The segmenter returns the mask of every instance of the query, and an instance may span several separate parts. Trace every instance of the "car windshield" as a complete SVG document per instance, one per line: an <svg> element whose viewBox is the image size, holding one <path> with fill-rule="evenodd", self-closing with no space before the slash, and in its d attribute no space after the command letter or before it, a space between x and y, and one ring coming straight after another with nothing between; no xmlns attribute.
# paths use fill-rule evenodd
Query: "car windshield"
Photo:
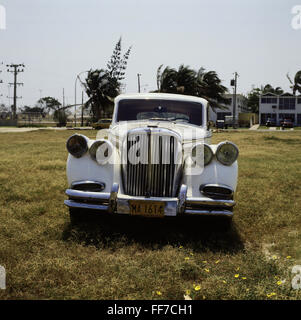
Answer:
<svg viewBox="0 0 301 320"><path fill-rule="evenodd" d="M169 121L184 122L193 124L198 126L202 125L202 111L203 107L202 104L195 102L182 101L151 99L125 99L120 101L118 107L117 122L121 121L142 120L152 120Z"/></svg>

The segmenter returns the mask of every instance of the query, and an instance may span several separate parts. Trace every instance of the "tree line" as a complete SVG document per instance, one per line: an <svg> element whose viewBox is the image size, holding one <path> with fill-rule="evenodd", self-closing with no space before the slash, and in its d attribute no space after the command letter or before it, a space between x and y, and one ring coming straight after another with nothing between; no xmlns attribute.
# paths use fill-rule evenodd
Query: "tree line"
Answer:
<svg viewBox="0 0 301 320"><path fill-rule="evenodd" d="M228 88L224 86L216 71L207 71L202 67L196 70L182 64L177 69L167 66L163 69L163 64L159 66L156 74L157 88L154 92L181 94L201 97L207 99L212 110L221 109L227 109L227 105L229 101L224 95L229 92ZM131 51L131 46L123 56L122 54L121 37L116 45L111 58L107 65L107 69L90 70L87 77L82 83L89 98L84 107L91 109L94 120L98 120L103 110L112 110L114 99L121 92L121 82L124 78L128 59ZM285 93L281 87L274 87L270 84L266 84L251 90L247 95L247 104L250 112L259 113L259 101L260 95L267 93L273 93L279 95ZM296 73L293 80L287 75L288 80L290 81L292 92L294 96L297 92L301 93L301 70Z"/></svg>
<svg viewBox="0 0 301 320"><path fill-rule="evenodd" d="M257 113L259 112L259 100L261 95L263 94L272 93L278 95L284 94L284 90L280 87L275 87L275 88L269 84L267 84L267 85L255 88L254 88L248 93L247 98L247 104L250 111L250 112ZM292 80L287 73L287 77L291 85L290 86L293 95L297 94L297 93L301 94L301 70L296 73L296 74L293 80Z"/></svg>
<svg viewBox="0 0 301 320"><path fill-rule="evenodd" d="M227 109L227 105L229 101L224 95L230 91L223 84L216 71L207 71L202 67L197 70L195 70L186 65L182 64L177 68L159 66L156 73L157 89L151 92L157 92L190 95L205 98L213 110L219 109ZM124 79L128 61L132 48L131 46L122 54L122 40L120 37L115 46L112 55L106 65L106 68L94 69L88 70L85 80L79 79L89 99L84 103L84 108L89 110L94 122L107 114L112 114L114 103L114 98L121 93L122 83ZM53 115L55 120L62 124L66 123L67 119L66 111L71 106L62 107L61 103L56 99L51 97L45 97L40 99L35 107L25 107L22 112L39 112L42 114L46 112L53 111ZM267 93L282 94L285 92L279 87L275 88L269 84L252 89L247 95L247 102L250 112L258 113L260 95ZM293 94L301 93L301 70L296 73L293 80L287 75Z"/></svg>

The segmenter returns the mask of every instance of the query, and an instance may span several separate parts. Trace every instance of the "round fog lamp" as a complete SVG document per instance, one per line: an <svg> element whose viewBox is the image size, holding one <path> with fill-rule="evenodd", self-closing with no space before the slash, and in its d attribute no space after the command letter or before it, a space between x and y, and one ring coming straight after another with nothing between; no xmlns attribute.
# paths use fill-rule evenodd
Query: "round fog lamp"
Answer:
<svg viewBox="0 0 301 320"><path fill-rule="evenodd" d="M192 157L194 161L198 161L198 157L203 156L203 159L199 159L199 162L204 161L204 166L208 165L212 160L213 158L213 152L209 145L207 144L199 144L195 146L194 146L192 150Z"/></svg>
<svg viewBox="0 0 301 320"><path fill-rule="evenodd" d="M89 149L89 151L91 158L101 165L106 164L110 158L112 154L113 149L112 145L109 141L103 140L98 140L94 142Z"/></svg>

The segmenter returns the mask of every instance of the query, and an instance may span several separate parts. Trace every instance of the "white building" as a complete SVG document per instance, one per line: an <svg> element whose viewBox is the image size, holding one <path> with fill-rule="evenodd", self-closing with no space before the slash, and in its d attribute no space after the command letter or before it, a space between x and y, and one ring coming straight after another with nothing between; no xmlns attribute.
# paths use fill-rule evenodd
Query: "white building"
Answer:
<svg viewBox="0 0 301 320"><path fill-rule="evenodd" d="M224 120L225 116L233 116L234 96L233 94L225 94L224 97L228 99L229 99L229 103L225 106L229 109L222 109L218 108L213 111L212 108L209 108L209 117L212 121L216 122L216 120ZM244 113L249 112L247 105L247 99L244 95L240 94L236 94L236 115L237 119L239 113Z"/></svg>
<svg viewBox="0 0 301 320"><path fill-rule="evenodd" d="M296 126L301 126L301 95L295 96L289 93L285 93L281 95L277 95L272 93L263 94L260 98L259 105L259 123L263 125L265 124L268 118L274 121L278 127L283 119L291 119Z"/></svg>

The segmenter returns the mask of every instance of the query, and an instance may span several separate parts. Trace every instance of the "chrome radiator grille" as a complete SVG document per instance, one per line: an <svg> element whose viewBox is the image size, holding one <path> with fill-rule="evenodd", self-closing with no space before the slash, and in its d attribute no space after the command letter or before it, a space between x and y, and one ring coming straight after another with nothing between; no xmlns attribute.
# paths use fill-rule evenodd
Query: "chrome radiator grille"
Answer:
<svg viewBox="0 0 301 320"><path fill-rule="evenodd" d="M150 128L145 129L133 130L128 133L126 146L127 154L127 163L123 171L124 176L125 190L126 194L135 196L156 197L171 197L175 196L178 188L178 182L181 171L181 156L179 138L176 134L168 130Z"/></svg>

